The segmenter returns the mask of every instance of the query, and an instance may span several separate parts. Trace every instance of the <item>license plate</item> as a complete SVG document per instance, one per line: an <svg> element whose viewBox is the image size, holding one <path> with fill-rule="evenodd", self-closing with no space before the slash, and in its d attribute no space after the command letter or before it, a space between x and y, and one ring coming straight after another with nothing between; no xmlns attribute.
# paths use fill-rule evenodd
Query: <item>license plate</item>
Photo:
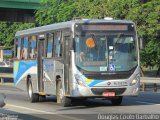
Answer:
<svg viewBox="0 0 160 120"><path fill-rule="evenodd" d="M103 96L115 96L115 92L103 92Z"/></svg>

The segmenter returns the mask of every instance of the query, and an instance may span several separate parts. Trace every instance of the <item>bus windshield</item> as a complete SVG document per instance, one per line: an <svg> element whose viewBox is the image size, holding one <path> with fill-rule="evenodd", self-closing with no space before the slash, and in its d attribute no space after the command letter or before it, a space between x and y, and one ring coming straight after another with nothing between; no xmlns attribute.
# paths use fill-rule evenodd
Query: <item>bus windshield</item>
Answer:
<svg viewBox="0 0 160 120"><path fill-rule="evenodd" d="M115 34L111 35L106 34L100 34L96 33L98 34L91 34L81 35L77 35L75 38L75 52L76 60L75 58L76 63L76 67L77 66L81 69L82 69L86 71L93 71L98 72L102 71L106 72L111 71L127 71L137 66L138 62L137 54L136 45L135 35L133 34L130 35L126 34L117 33L115 36Z"/></svg>

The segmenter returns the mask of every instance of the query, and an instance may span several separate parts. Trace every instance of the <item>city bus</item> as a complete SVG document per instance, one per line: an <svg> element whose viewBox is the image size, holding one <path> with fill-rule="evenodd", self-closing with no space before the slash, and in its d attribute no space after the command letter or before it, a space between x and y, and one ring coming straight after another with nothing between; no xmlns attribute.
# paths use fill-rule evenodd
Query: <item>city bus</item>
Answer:
<svg viewBox="0 0 160 120"><path fill-rule="evenodd" d="M123 96L137 96L139 91L140 79L139 44L135 25L132 21L122 20L116 20L96 19L94 20L75 20L37 27L16 32L15 39L14 81L14 85L18 88L28 92L28 96L31 102L38 102L44 100L48 96L56 96L57 100L57 103L63 106L70 106L74 102L78 101L78 99L83 100L90 98L97 99L95 98L110 100L113 105L120 105L122 102Z"/></svg>

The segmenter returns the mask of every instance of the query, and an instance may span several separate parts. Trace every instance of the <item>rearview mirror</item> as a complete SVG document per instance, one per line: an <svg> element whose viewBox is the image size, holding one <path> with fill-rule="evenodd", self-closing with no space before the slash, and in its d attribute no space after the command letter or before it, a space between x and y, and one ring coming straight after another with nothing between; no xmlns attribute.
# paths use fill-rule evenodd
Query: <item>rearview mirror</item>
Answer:
<svg viewBox="0 0 160 120"><path fill-rule="evenodd" d="M144 39L140 37L138 40L139 42L139 48L141 51L144 47Z"/></svg>

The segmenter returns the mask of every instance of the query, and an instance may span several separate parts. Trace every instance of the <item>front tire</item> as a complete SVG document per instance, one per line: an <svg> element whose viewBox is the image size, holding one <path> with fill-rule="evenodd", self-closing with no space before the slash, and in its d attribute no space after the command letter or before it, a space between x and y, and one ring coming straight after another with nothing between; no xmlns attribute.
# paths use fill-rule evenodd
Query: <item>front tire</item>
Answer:
<svg viewBox="0 0 160 120"><path fill-rule="evenodd" d="M33 90L31 81L29 79L28 86L28 92L29 100L33 103L34 102L38 102L39 100L39 95L35 93L33 93Z"/></svg>
<svg viewBox="0 0 160 120"><path fill-rule="evenodd" d="M57 84L57 92L56 90L57 98L57 103L64 107L70 106L71 104L71 98L64 96L64 91L62 86L62 82L60 80Z"/></svg>
<svg viewBox="0 0 160 120"><path fill-rule="evenodd" d="M117 105L121 105L123 98L122 96L117 97L119 98L115 98L111 100L112 104L112 105L117 106Z"/></svg>

